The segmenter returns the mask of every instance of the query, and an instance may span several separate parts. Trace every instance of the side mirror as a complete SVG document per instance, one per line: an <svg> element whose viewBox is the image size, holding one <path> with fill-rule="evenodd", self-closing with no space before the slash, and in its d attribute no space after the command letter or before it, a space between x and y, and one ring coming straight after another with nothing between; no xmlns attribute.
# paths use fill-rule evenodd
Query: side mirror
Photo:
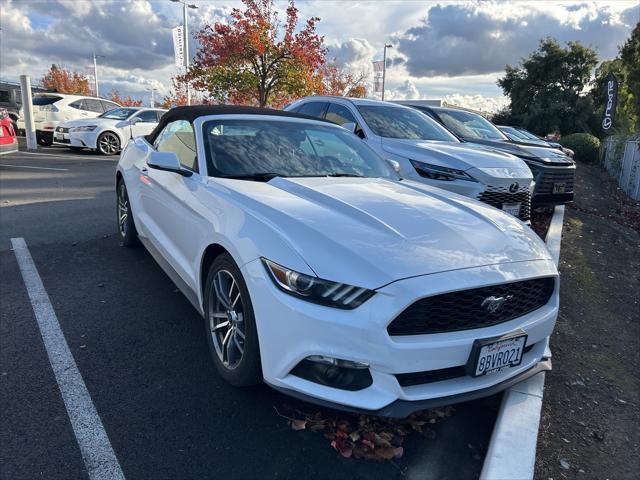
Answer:
<svg viewBox="0 0 640 480"><path fill-rule="evenodd" d="M400 174L400 163L394 160L388 159L387 160L388 163L396 173Z"/></svg>
<svg viewBox="0 0 640 480"><path fill-rule="evenodd" d="M148 166L153 169L171 172L187 177L191 176L194 173L189 170L182 167L175 152L161 152L153 151L150 155L147 161Z"/></svg>
<svg viewBox="0 0 640 480"><path fill-rule="evenodd" d="M357 124L352 122L348 122L341 125L341 127L353 133L355 133L357 126Z"/></svg>

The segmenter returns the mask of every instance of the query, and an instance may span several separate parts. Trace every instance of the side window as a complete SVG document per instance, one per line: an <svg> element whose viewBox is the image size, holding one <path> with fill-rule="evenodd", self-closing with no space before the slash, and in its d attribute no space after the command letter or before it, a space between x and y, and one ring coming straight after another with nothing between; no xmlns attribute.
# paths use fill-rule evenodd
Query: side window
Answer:
<svg viewBox="0 0 640 480"><path fill-rule="evenodd" d="M334 103L330 103L325 117L327 121L328 120L339 125L343 125L346 123L352 123L356 124L356 128L354 133L361 138L365 138L364 133L352 112L346 107L342 105Z"/></svg>
<svg viewBox="0 0 640 480"><path fill-rule="evenodd" d="M187 120L177 120L166 125L154 142L154 146L158 152L175 152L182 166L196 172L198 171L197 159L194 133L192 125Z"/></svg>
<svg viewBox="0 0 640 480"><path fill-rule="evenodd" d="M86 98L85 100L84 98L84 103L86 106L87 110L98 113L103 113L103 108L101 103L99 100Z"/></svg>
<svg viewBox="0 0 640 480"><path fill-rule="evenodd" d="M155 123L158 121L156 112L154 111L144 111L136 115L136 118L139 118L139 121L143 123Z"/></svg>
<svg viewBox="0 0 640 480"><path fill-rule="evenodd" d="M84 100L77 100L68 105L74 109L81 110L87 110Z"/></svg>
<svg viewBox="0 0 640 480"><path fill-rule="evenodd" d="M319 118L323 118L326 109L327 103L325 102L308 102L301 106L297 111L299 113Z"/></svg>
<svg viewBox="0 0 640 480"><path fill-rule="evenodd" d="M166 112L162 111L156 111L157 119L156 121L159 122L164 114Z"/></svg>
<svg viewBox="0 0 640 480"><path fill-rule="evenodd" d="M105 113L111 110L119 107L118 105L112 102L101 100L102 105Z"/></svg>

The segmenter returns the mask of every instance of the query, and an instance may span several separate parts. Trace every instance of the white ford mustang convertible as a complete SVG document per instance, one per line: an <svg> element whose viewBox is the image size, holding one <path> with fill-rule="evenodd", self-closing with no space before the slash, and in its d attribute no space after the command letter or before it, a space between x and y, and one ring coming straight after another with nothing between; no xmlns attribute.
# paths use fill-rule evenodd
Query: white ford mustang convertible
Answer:
<svg viewBox="0 0 640 480"><path fill-rule="evenodd" d="M352 133L336 125L299 114L250 107L198 106L176 108L166 113L152 134L131 140L122 153L116 172L118 225L123 245L132 246L140 240L203 317L213 361L222 378L238 387L263 382L283 392L319 404L378 415L404 417L413 411L490 395L551 366L548 343L558 314L558 273L544 244L526 225L502 211L469 198L398 177L384 160Z"/></svg>

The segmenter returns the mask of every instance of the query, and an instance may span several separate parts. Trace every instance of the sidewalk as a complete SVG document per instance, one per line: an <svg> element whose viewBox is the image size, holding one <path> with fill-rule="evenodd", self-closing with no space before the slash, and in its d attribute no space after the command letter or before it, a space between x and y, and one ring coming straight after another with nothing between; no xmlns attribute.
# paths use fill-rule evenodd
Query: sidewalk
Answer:
<svg viewBox="0 0 640 480"><path fill-rule="evenodd" d="M627 200L616 191L615 185L599 167L578 164L576 202L566 209L560 266L561 280L561 310L551 344L554 368L547 376L537 453L536 478L541 480L570 478L627 479L638 478L640 467L640 431L637 427L640 416L640 206Z"/></svg>

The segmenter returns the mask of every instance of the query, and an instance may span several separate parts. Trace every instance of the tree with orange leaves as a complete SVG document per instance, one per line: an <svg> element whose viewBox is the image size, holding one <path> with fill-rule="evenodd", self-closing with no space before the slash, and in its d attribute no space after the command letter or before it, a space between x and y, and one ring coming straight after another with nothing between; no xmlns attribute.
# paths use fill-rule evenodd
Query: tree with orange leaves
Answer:
<svg viewBox="0 0 640 480"><path fill-rule="evenodd" d="M359 75L355 75L347 69L342 69L338 67L335 61L322 67L319 72L321 83L318 93L324 95L343 96L357 98L365 98L367 91L364 81L366 76L364 72Z"/></svg>
<svg viewBox="0 0 640 480"><path fill-rule="evenodd" d="M245 10L233 9L230 22L207 25L195 35L200 45L193 63L188 72L179 80L191 82L195 89L208 91L212 99L225 103L244 103L262 106L281 106L292 98L319 90L318 71L325 63L326 50L323 45L323 38L316 33L317 16L307 19L303 27L296 32L298 21L298 10L291 0L286 11L286 20L281 24L273 0L243 0Z"/></svg>
<svg viewBox="0 0 640 480"><path fill-rule="evenodd" d="M175 78L172 78L172 89L169 94L165 96L160 104L161 108L169 109L175 106L182 106L187 105L186 87L184 83L180 81ZM192 97L192 104L195 104L194 100Z"/></svg>
<svg viewBox="0 0 640 480"><path fill-rule="evenodd" d="M41 82L43 87L56 92L66 94L89 95L90 91L89 81L86 76L80 73L52 63L51 69L43 76Z"/></svg>
<svg viewBox="0 0 640 480"><path fill-rule="evenodd" d="M130 96L125 97L121 96L117 89L113 88L109 93L109 100L110 100L122 106L131 107L137 107L142 106L142 100L135 100Z"/></svg>

